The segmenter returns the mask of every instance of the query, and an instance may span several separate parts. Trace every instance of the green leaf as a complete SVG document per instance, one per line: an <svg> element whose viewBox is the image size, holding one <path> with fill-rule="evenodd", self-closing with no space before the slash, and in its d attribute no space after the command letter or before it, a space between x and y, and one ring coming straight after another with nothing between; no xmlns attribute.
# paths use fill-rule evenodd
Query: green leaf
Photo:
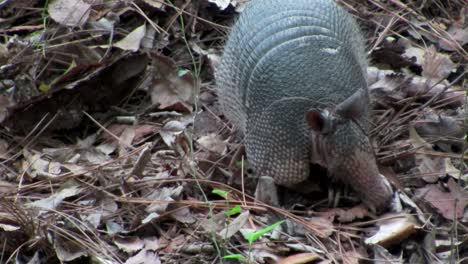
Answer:
<svg viewBox="0 0 468 264"><path fill-rule="evenodd" d="M232 215L240 213L242 210L241 206L239 205L237 205L235 206L226 212L227 217L228 216L232 216Z"/></svg>
<svg viewBox="0 0 468 264"><path fill-rule="evenodd" d="M229 255L223 256L223 259L231 259L244 260L245 258L240 254L233 254Z"/></svg>
<svg viewBox="0 0 468 264"><path fill-rule="evenodd" d="M186 74L191 74L190 70L186 69L179 69L177 72L178 77L181 77L185 75Z"/></svg>
<svg viewBox="0 0 468 264"><path fill-rule="evenodd" d="M50 91L51 87L50 85L43 83L41 83L39 87L39 90L44 93L48 93Z"/></svg>
<svg viewBox="0 0 468 264"><path fill-rule="evenodd" d="M279 221L258 231L250 233L248 233L245 237L249 243L249 245L251 245L261 236L265 234L274 229L280 225L285 221L283 220L281 221Z"/></svg>
<svg viewBox="0 0 468 264"><path fill-rule="evenodd" d="M216 194L224 198L224 199L228 199L227 198L229 192L223 190L217 189L213 189L212 192L214 194Z"/></svg>

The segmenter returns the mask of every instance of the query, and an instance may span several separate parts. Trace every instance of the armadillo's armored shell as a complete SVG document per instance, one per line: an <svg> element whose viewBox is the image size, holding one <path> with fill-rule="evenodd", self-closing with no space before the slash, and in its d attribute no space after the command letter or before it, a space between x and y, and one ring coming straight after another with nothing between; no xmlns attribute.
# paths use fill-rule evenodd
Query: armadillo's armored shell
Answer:
<svg viewBox="0 0 468 264"><path fill-rule="evenodd" d="M245 133L247 154L256 174L272 176L278 184L291 185L302 181L307 177L310 159L310 132L304 120L304 112L313 107L322 108L338 104L360 89L366 89L365 69L366 65L362 42L356 25L349 15L330 0L253 0L246 8L233 28L226 45L221 62L216 74L220 101L223 111L228 118ZM367 126L367 112L359 122ZM363 101L362 104L368 105L368 101Z"/></svg>

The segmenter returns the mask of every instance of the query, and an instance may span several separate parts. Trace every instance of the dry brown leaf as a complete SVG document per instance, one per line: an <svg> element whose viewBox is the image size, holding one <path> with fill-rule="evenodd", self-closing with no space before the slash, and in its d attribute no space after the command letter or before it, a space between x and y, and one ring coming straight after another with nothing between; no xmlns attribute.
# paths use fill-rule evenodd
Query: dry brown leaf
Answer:
<svg viewBox="0 0 468 264"><path fill-rule="evenodd" d="M17 185L11 183L6 181L0 180L0 194L5 195L11 193L13 193L17 191Z"/></svg>
<svg viewBox="0 0 468 264"><path fill-rule="evenodd" d="M163 140L166 144L166 145L171 146L175 143L177 136L184 132L184 131L188 125L193 123L193 118L189 117L185 118L181 118L180 122L179 120L174 120L167 122L164 126L159 132L160 135Z"/></svg>
<svg viewBox="0 0 468 264"><path fill-rule="evenodd" d="M87 21L91 10L91 5L81 0L51 0L48 5L48 11L51 17L58 23L67 26L76 26L80 27L84 25Z"/></svg>
<svg viewBox="0 0 468 264"><path fill-rule="evenodd" d="M332 220L328 217L311 217L308 222L309 222L314 226L319 229L322 232L323 236L328 237L332 235L336 230Z"/></svg>
<svg viewBox="0 0 468 264"><path fill-rule="evenodd" d="M171 238L168 245L162 250L167 253L172 253L180 248L180 246L187 243L188 239L185 235L178 235L178 236Z"/></svg>
<svg viewBox="0 0 468 264"><path fill-rule="evenodd" d="M423 136L433 136L438 137L449 136L462 138L464 134L462 128L453 117L449 116L437 115L426 115L426 119L418 121L414 123L415 128L419 135Z"/></svg>
<svg viewBox="0 0 468 264"><path fill-rule="evenodd" d="M177 186L179 187L168 187L158 188L153 190L143 198L156 201L154 203L149 205L145 210L145 211L149 213L154 212L159 213L163 213L166 211L168 204L178 198L181 194L183 187L181 186Z"/></svg>
<svg viewBox="0 0 468 264"><path fill-rule="evenodd" d="M161 244L159 239L156 237L148 237L144 238L144 240L145 245L144 248L148 250L153 250L155 251L160 249L161 248Z"/></svg>
<svg viewBox="0 0 468 264"><path fill-rule="evenodd" d="M350 222L355 220L356 219L361 219L370 215L369 211L365 206L359 205L349 209L333 208L329 209L326 213L329 219L332 215L334 219L335 217L341 222Z"/></svg>
<svg viewBox="0 0 468 264"><path fill-rule="evenodd" d="M123 237L119 236L115 236L117 237L114 237L114 244L121 250L128 253L135 252L142 249L144 246L144 240L136 236L127 236Z"/></svg>
<svg viewBox="0 0 468 264"><path fill-rule="evenodd" d="M161 261L157 252L154 252L150 250L143 249L135 255L127 259L125 263L123 264L141 264L146 263L157 264L161 264Z"/></svg>
<svg viewBox="0 0 468 264"><path fill-rule="evenodd" d="M150 91L152 103L159 106L160 109L167 109L185 112L191 112L197 86L196 82L189 71L178 70L174 62L170 58L158 55L152 54L153 62L157 71L155 75L156 77L153 81Z"/></svg>
<svg viewBox="0 0 468 264"><path fill-rule="evenodd" d="M379 103L386 105L392 102L399 101L406 97L419 96L431 97L443 92L440 99L443 100L449 100L449 105L452 107L459 107L464 105L466 101L464 87L454 86L447 88L448 83L447 79L438 84L439 80L435 80L417 76L407 76L388 70L381 70L375 67L368 67L368 78L369 88L372 96L378 99L385 96L384 100L379 100Z"/></svg>
<svg viewBox="0 0 468 264"><path fill-rule="evenodd" d="M410 42L405 42L404 46L407 46L403 55L407 58L413 61L414 61L414 63L420 66L424 63L424 58L425 50L421 48L411 46Z"/></svg>
<svg viewBox="0 0 468 264"><path fill-rule="evenodd" d="M276 263L281 264L302 264L309 263L316 260L321 259L320 256L315 253L301 253L293 255L281 259Z"/></svg>
<svg viewBox="0 0 468 264"><path fill-rule="evenodd" d="M458 123L455 117L440 115L427 111L424 116L424 119L413 122L415 128L418 134L422 137L428 137L431 139L438 139L434 142L442 151L450 153L455 149L462 149L462 139L464 135L463 129Z"/></svg>
<svg viewBox="0 0 468 264"><path fill-rule="evenodd" d="M449 158L445 158L445 164L446 174L458 180L461 180L465 182L468 182L468 171L467 173L463 175L462 171L455 167L452 163L451 159Z"/></svg>
<svg viewBox="0 0 468 264"><path fill-rule="evenodd" d="M145 124L128 125L122 124L112 124L106 129L111 132L114 136L111 135L107 133L102 133L101 138L105 141L114 142L116 141L115 136L120 137L125 129L129 127L133 127L134 133L134 137L131 143L132 144L133 144L142 140L147 136L153 133L155 133L159 131L160 127L155 125Z"/></svg>
<svg viewBox="0 0 468 264"><path fill-rule="evenodd" d="M422 72L422 76L428 79L432 79L438 81L447 78L450 73L456 69L456 66L447 55L439 54L433 45L429 48L425 49L423 57L424 60L421 66L423 70Z"/></svg>
<svg viewBox="0 0 468 264"><path fill-rule="evenodd" d="M139 50L141 42L144 37L146 33L146 24L143 24L135 29L122 39L117 42L112 46L117 47L123 50L129 50L135 52ZM102 47L107 48L107 45Z"/></svg>
<svg viewBox="0 0 468 264"><path fill-rule="evenodd" d="M77 241L68 240L66 239L62 236L58 234L54 236L54 246L57 257L62 263L64 262L68 262L83 257L88 256L88 252L82 247L80 245Z"/></svg>
<svg viewBox="0 0 468 264"><path fill-rule="evenodd" d="M415 154L415 158L418 164L417 171L422 175L422 179L429 183L434 183L438 181L439 177L445 176L444 161L441 157L431 157L427 155L423 154ZM413 148L421 150L432 150L432 146L418 134L414 126L409 127L410 141Z"/></svg>
<svg viewBox="0 0 468 264"><path fill-rule="evenodd" d="M64 183L63 183L59 190L58 190L53 194L46 198L34 201L26 204L27 207L33 208L37 208L40 210L38 214L42 214L50 210L54 210L62 203L64 199L77 195L84 191L81 187L75 180L70 180Z"/></svg>
<svg viewBox="0 0 468 264"><path fill-rule="evenodd" d="M423 199L426 201L439 211L446 219L453 220L458 219L462 217L465 209L468 204L468 192L461 187L456 183L454 179L450 178L447 183L448 191L444 191L437 185L429 185L424 188L417 189L417 193L423 194Z"/></svg>
<svg viewBox="0 0 468 264"><path fill-rule="evenodd" d="M119 149L119 155L120 157L125 156L129 147L131 147L131 143L133 142L135 135L135 127L131 126L127 127L126 127L122 133L119 138L120 140L118 141Z"/></svg>
<svg viewBox="0 0 468 264"><path fill-rule="evenodd" d="M227 142L223 141L220 137L220 136L214 133L204 136L200 137L197 141L202 147L212 152L222 155L226 152L227 146Z"/></svg>
<svg viewBox="0 0 468 264"><path fill-rule="evenodd" d="M440 38L439 43L440 48L449 51L455 51L459 49L456 44L458 43L460 47L468 43L468 27L465 26L465 21L468 14L468 7L466 6L460 10L460 15L454 19L453 23L452 23L446 33L451 37L447 40L446 38Z"/></svg>
<svg viewBox="0 0 468 264"><path fill-rule="evenodd" d="M181 207L183 208L179 208L169 215L171 216L171 217L179 222L186 224L192 224L196 222L196 218L193 215L192 211L187 207Z"/></svg>
<svg viewBox="0 0 468 264"><path fill-rule="evenodd" d="M364 241L368 244L378 244L382 246L387 247L398 243L404 240L419 229L419 225L414 217L410 215L406 215L396 216L387 215L386 219L378 222L379 229L377 233L370 237Z"/></svg>
<svg viewBox="0 0 468 264"><path fill-rule="evenodd" d="M369 259L369 257L367 253L365 248L359 247L357 248L352 249L354 250L349 250L341 253L341 251L339 254L342 259L342 263L349 264L360 264L364 262L364 260ZM382 264L384 263L380 263L378 264Z"/></svg>
<svg viewBox="0 0 468 264"><path fill-rule="evenodd" d="M160 9L164 7L164 0L142 0L149 5L158 9Z"/></svg>
<svg viewBox="0 0 468 264"><path fill-rule="evenodd" d="M239 215L232 220L226 227L219 232L218 231L218 236L223 239L228 239L234 235L236 233L242 228L243 228L246 223L250 215L250 211L245 211Z"/></svg>

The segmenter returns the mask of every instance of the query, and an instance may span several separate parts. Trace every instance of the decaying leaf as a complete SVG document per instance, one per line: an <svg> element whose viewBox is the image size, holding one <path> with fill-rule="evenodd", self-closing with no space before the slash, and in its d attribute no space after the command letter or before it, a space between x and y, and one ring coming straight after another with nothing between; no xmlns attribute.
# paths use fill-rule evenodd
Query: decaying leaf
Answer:
<svg viewBox="0 0 468 264"><path fill-rule="evenodd" d="M197 85L196 81L192 76L190 72L177 69L176 65L170 58L154 54L152 54L153 62L157 71L150 90L151 92L151 99L154 105L158 105L160 109L166 109L177 110L183 112L191 112L194 101Z"/></svg>
<svg viewBox="0 0 468 264"><path fill-rule="evenodd" d="M465 23L467 19L468 15L468 8L465 4L465 7L460 9L460 15L455 17L452 23L446 32L449 38L439 38L439 44L442 49L449 51L455 51L457 50L468 42L468 28Z"/></svg>
<svg viewBox="0 0 468 264"><path fill-rule="evenodd" d="M82 192L83 190L80 185L76 181L70 180L64 184L58 191L47 198L41 199L27 204L28 207L36 208L40 209L39 215L40 214L44 213L50 210L55 210L62 202L66 198L74 196Z"/></svg>
<svg viewBox="0 0 468 264"><path fill-rule="evenodd" d="M116 236L114 239L114 244L121 250L128 253L135 252L143 248L144 246L144 240L138 237L132 237L128 236L124 237Z"/></svg>
<svg viewBox="0 0 468 264"><path fill-rule="evenodd" d="M421 194L425 201L426 201L439 211L446 219L453 220L458 219L464 216L464 211L468 203L468 191L464 189L457 184L453 178L450 178L447 183L447 187L448 191L443 190L437 185L429 185L416 191Z"/></svg>
<svg viewBox="0 0 468 264"><path fill-rule="evenodd" d="M117 47L124 50L129 50L135 52L139 50L141 42L145 35L146 31L146 24L144 24L136 28L125 37L114 44L113 46Z"/></svg>
<svg viewBox="0 0 468 264"><path fill-rule="evenodd" d="M48 5L48 11L51 17L57 22L63 25L68 26L83 26L87 22L91 9L91 5L81 0L51 0Z"/></svg>
<svg viewBox="0 0 468 264"><path fill-rule="evenodd" d="M315 253L298 253L281 259L276 263L281 264L297 264L308 263L320 259L320 256Z"/></svg>
<svg viewBox="0 0 468 264"><path fill-rule="evenodd" d="M144 249L139 252L135 255L127 259L128 260L124 263L127 264L140 264L145 263L158 264L162 263L157 253L149 250Z"/></svg>
<svg viewBox="0 0 468 264"><path fill-rule="evenodd" d="M369 216L370 214L369 210L365 207L360 205L348 209L336 208L332 208L328 210L327 211L324 215L326 218L324 216L324 220L320 221L322 225L327 223L327 219L332 219L336 218L341 222L350 222L357 219L362 219L365 217ZM329 232L332 231L331 227L329 222L329 226L324 229Z"/></svg>
<svg viewBox="0 0 468 264"><path fill-rule="evenodd" d="M164 7L164 0L143 0L144 2L153 7L160 9L163 7Z"/></svg>
<svg viewBox="0 0 468 264"><path fill-rule="evenodd" d="M422 76L428 79L432 79L438 81L447 78L450 73L455 70L456 66L447 55L443 55L437 52L434 46L429 47L431 48L426 49L423 58L424 60L422 64L422 70L423 68Z"/></svg>
<svg viewBox="0 0 468 264"><path fill-rule="evenodd" d="M395 216L389 217L385 220L379 221L378 225L379 229L376 234L368 238L364 241L368 244L378 244L382 246L387 247L398 243L404 240L419 229L419 226L415 218L410 215L402 215L400 216Z"/></svg>
<svg viewBox="0 0 468 264"><path fill-rule="evenodd" d="M247 221L250 215L249 211L245 211L233 219L232 220L225 228L221 230L218 234L219 237L224 239L228 239L236 233L242 228L243 228Z"/></svg>
<svg viewBox="0 0 468 264"><path fill-rule="evenodd" d="M169 203L179 197L183 189L182 185L177 187L167 187L159 188L154 190L145 197L146 199L155 200L154 204L148 206L145 211L149 213L153 212L160 213L164 213Z"/></svg>
<svg viewBox="0 0 468 264"><path fill-rule="evenodd" d="M84 248L79 245L77 241L70 240L65 238L58 234L56 234L54 242L55 253L56 253L59 260L63 262L67 262L75 260L82 257L88 256L87 252Z"/></svg>
<svg viewBox="0 0 468 264"><path fill-rule="evenodd" d="M197 141L202 147L208 150L221 155L226 152L227 143L220 138L219 135L213 133L208 135L200 137Z"/></svg>
<svg viewBox="0 0 468 264"><path fill-rule="evenodd" d="M193 123L193 118L189 117L185 118L183 118L179 121L175 120L170 121L164 125L164 126L159 132L164 142L169 146L173 146L177 136L181 134L185 130L188 125Z"/></svg>
<svg viewBox="0 0 468 264"><path fill-rule="evenodd" d="M171 217L179 222L186 224L192 224L196 222L196 220L192 212L189 208L185 207L181 207L176 210L170 215Z"/></svg>

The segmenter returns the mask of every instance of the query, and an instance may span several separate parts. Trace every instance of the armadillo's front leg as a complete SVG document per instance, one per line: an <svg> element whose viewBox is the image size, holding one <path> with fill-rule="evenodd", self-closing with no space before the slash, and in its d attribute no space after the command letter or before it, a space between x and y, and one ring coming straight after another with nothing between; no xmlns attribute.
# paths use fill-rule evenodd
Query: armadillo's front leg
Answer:
<svg viewBox="0 0 468 264"><path fill-rule="evenodd" d="M273 178L269 176L263 176L259 178L256 189L255 193L255 197L256 199L272 206L274 206L279 207L278 190Z"/></svg>

